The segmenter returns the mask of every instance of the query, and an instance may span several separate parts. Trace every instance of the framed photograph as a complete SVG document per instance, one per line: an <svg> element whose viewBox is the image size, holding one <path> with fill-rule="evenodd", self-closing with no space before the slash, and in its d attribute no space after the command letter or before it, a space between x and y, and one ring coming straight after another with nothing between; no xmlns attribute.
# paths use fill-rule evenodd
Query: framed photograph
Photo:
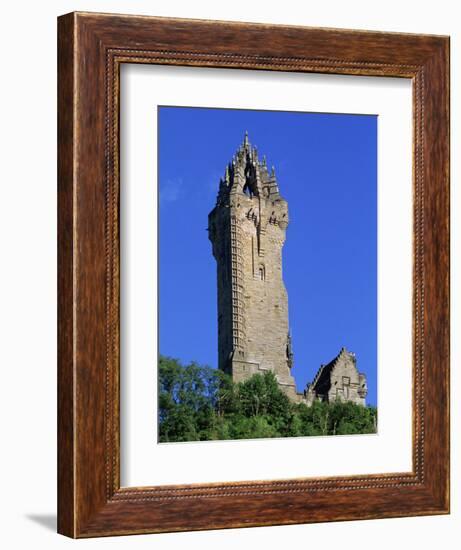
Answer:
<svg viewBox="0 0 461 550"><path fill-rule="evenodd" d="M58 531L70 538L437 514L449 513L449 37L71 12L58 19L58 294Z"/></svg>

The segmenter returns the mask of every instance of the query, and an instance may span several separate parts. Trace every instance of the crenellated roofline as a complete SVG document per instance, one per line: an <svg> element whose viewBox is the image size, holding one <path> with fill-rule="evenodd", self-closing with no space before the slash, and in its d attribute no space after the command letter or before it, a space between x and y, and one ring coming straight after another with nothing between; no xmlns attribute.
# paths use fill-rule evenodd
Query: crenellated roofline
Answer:
<svg viewBox="0 0 461 550"><path fill-rule="evenodd" d="M265 154L261 161L259 158L257 148L250 143L247 130L242 143L226 167L224 175L220 180L217 198L217 205L224 204L226 205L231 195L240 194L247 195L251 197L259 197L274 201L283 200L280 194L274 166L269 173Z"/></svg>

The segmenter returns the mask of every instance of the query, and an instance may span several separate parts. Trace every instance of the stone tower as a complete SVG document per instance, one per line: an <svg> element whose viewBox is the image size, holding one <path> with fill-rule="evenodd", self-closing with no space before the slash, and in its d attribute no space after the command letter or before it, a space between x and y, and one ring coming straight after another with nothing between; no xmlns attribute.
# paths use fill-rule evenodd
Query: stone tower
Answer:
<svg viewBox="0 0 461 550"><path fill-rule="evenodd" d="M265 158L259 160L256 148L250 145L247 132L242 144L227 167L224 176L220 181L216 205L209 215L209 235L217 265L218 291L218 342L219 368L229 373L236 382L243 380L258 372L273 371L281 388L292 399L298 401L304 397L296 392L295 382L290 372L293 363L288 318L288 299L282 276L282 252L289 220L287 203L280 194L274 170L268 171Z"/></svg>

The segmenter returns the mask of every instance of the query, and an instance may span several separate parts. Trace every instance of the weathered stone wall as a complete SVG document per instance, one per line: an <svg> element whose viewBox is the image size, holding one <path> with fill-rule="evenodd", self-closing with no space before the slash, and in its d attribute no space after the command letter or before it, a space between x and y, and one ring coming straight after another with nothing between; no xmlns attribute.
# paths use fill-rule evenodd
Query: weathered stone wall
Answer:
<svg viewBox="0 0 461 550"><path fill-rule="evenodd" d="M216 234L213 240L213 254L217 262L217 279L218 327L218 365L220 369L232 375L230 358L234 349L233 313L232 308L232 276L231 255L230 214L230 208L215 210L214 223L216 230Z"/></svg>
<svg viewBox="0 0 461 550"><path fill-rule="evenodd" d="M249 362L258 363L260 370L270 370L275 373L280 384L295 390L294 380L290 374L287 355L287 339L289 330L288 317L288 299L282 276L282 249L285 239L285 229L274 223L269 222L268 215L280 217L287 214L287 206L285 201L272 202L266 198L244 198L241 205L239 215L242 230L243 270L243 293L245 317L246 349L246 357ZM259 218L259 227L247 217L250 210Z"/></svg>

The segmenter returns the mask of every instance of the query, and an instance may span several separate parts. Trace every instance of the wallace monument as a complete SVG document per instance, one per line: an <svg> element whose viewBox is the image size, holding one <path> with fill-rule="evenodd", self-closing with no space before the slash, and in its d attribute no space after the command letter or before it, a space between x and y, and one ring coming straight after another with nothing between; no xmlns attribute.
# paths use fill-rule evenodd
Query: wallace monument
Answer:
<svg viewBox="0 0 461 550"><path fill-rule="evenodd" d="M217 265L218 297L218 367L230 374L235 382L240 382L259 372L273 371L280 387L292 401L310 405L315 401L350 401L364 406L367 392L366 376L357 370L355 355L343 347L335 358L320 368L313 380L302 393L297 393L295 381L291 373L294 357L288 321L288 298L282 275L282 251L289 222L288 203L280 194L274 168L268 171L265 156L260 162L256 148L250 145L247 132L242 144L225 170L225 175L220 181L216 204L209 216L208 231Z"/></svg>

